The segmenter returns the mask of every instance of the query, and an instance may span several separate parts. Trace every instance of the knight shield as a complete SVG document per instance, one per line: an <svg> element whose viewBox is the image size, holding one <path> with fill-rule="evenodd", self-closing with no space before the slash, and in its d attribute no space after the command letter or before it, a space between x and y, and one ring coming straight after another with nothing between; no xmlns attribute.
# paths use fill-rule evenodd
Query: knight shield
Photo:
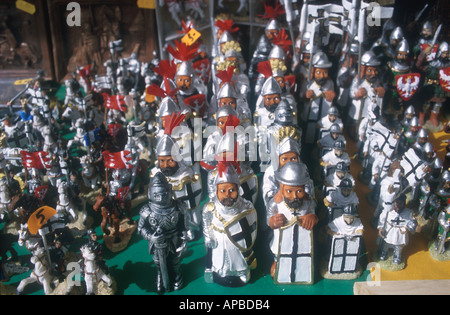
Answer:
<svg viewBox="0 0 450 315"><path fill-rule="evenodd" d="M257 211L253 208L245 211L236 216L234 219L228 222L224 225L224 229L228 237L233 244L243 253L251 251L255 242L257 234Z"/></svg>
<svg viewBox="0 0 450 315"><path fill-rule="evenodd" d="M405 101L409 101L417 91L419 87L421 76L419 73L407 73L409 74L397 75L395 79L396 83L397 91L401 98Z"/></svg>
<svg viewBox="0 0 450 315"><path fill-rule="evenodd" d="M355 236L351 238L346 237L341 235L335 235L332 240L331 255L330 257L328 269L331 274L350 273L356 272L358 265L358 257L360 248L361 240L361 236Z"/></svg>
<svg viewBox="0 0 450 315"><path fill-rule="evenodd" d="M277 261L274 279L275 283L280 284L312 284L314 279L313 256L313 236L312 231L305 229L298 224L297 217L284 227L280 228L280 232L277 256Z"/></svg>
<svg viewBox="0 0 450 315"><path fill-rule="evenodd" d="M241 177L240 180L240 184L243 191L243 197L247 200L253 202L251 203L255 203L257 199L258 189L258 180L256 175L254 174L249 174L249 175Z"/></svg>
<svg viewBox="0 0 450 315"><path fill-rule="evenodd" d="M439 71L439 76L440 84L443 90L447 92L450 92L450 67L446 67L448 68L441 68Z"/></svg>
<svg viewBox="0 0 450 315"><path fill-rule="evenodd" d="M202 196L202 182L200 177L197 173L192 177L187 176L181 179L178 184L171 182L174 198L185 203L188 209L196 209L200 204Z"/></svg>
<svg viewBox="0 0 450 315"><path fill-rule="evenodd" d="M204 114L207 106L206 97L204 94L196 94L185 99L184 101L186 104L191 110L193 114L194 114L194 112L197 117L203 117Z"/></svg>

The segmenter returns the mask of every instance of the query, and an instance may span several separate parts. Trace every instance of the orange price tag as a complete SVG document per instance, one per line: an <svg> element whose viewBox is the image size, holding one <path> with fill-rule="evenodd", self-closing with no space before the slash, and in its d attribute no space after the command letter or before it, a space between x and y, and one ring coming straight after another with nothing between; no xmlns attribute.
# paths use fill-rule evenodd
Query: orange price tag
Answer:
<svg viewBox="0 0 450 315"><path fill-rule="evenodd" d="M156 9L156 5L155 0L138 0L137 3L138 8L147 9Z"/></svg>
<svg viewBox="0 0 450 315"><path fill-rule="evenodd" d="M181 40L184 43L189 46L190 46L196 42L201 36L201 33L196 30L192 28Z"/></svg>
<svg viewBox="0 0 450 315"><path fill-rule="evenodd" d="M28 220L28 228L31 234L35 235L39 232L38 231L50 218L56 214L57 214L56 210L52 208L47 206L43 206L32 213Z"/></svg>
<svg viewBox="0 0 450 315"><path fill-rule="evenodd" d="M34 15L36 11L36 9L35 5L32 4L23 0L17 0L16 3L16 8L29 14Z"/></svg>

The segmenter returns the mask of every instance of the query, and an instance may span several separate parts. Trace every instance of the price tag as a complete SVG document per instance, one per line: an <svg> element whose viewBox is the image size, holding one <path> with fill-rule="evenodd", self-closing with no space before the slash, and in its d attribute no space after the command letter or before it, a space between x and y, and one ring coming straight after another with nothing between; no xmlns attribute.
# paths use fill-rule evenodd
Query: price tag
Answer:
<svg viewBox="0 0 450 315"><path fill-rule="evenodd" d="M25 85L32 81L33 79L34 78L29 78L27 79L23 79L15 81L14 84L14 85L18 86L16 85Z"/></svg>
<svg viewBox="0 0 450 315"><path fill-rule="evenodd" d="M36 9L35 5L23 0L17 0L16 3L16 8L27 13L31 15L34 15L36 11Z"/></svg>
<svg viewBox="0 0 450 315"><path fill-rule="evenodd" d="M155 0L138 0L137 3L138 8L147 9L156 9L156 5Z"/></svg>
<svg viewBox="0 0 450 315"><path fill-rule="evenodd" d="M28 228L31 234L35 235L37 234L39 230L50 218L56 214L57 214L56 210L52 208L47 206L43 206L32 213L28 220Z"/></svg>
<svg viewBox="0 0 450 315"><path fill-rule="evenodd" d="M181 40L184 43L189 46L190 46L196 42L201 36L201 33L196 30L192 28Z"/></svg>

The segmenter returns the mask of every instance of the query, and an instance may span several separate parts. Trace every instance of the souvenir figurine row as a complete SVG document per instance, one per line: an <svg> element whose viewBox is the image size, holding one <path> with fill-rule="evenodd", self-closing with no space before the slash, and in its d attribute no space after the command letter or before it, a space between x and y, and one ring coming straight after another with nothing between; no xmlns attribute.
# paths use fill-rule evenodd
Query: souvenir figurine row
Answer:
<svg viewBox="0 0 450 315"><path fill-rule="evenodd" d="M76 289L68 275L67 263L74 262L82 266L87 294L114 294L115 282L109 271L94 230L99 224L103 233L103 246L120 255L135 231L147 241L157 271L156 288L159 293L183 288L182 260L190 241L203 237L206 250L205 282L239 287L248 283L257 264L255 242L264 239L273 262L269 271L276 284L313 284L316 269L327 279L357 279L363 271L359 257L364 247L363 236L366 229L378 230L377 251L372 259L391 271L405 268L404 247L408 245L410 234L423 233L430 239L430 254L437 260L448 260L450 176L448 160L442 161L430 141L430 133L450 132L450 127L439 114L449 95L450 55L441 28L425 20L418 40L394 20L392 8L382 7L383 17L382 36L377 40L367 40L368 3L342 0L342 5L305 3L298 14L298 25L293 22L291 1L265 3L262 18L266 25L249 60L244 58L241 34L245 30L228 14L218 14L213 18L211 48L199 37L188 36L199 29L195 19L179 19L182 37L166 44L169 59L155 58L148 63L140 63L135 54L123 58L121 39L110 43L111 59L105 63L107 74L96 74L96 65L83 65L64 83L65 99L59 101L41 72L9 104L8 114L3 120L3 145L0 164L4 172L0 190L1 214L5 234L18 235L18 242L32 253L33 273L16 288L20 294L28 283L39 281L48 295L54 281L66 284L59 292L73 294ZM367 197L373 208L372 226L364 226L359 215L356 181L366 184L371 191ZM9 278L16 256L11 245L2 257L2 276ZM75 239L86 236L90 240L77 251L71 247ZM174 17L178 17L177 1L165 1ZM364 167L355 179L350 171L355 162ZM138 223L133 220L133 209L140 208ZM21 111L13 111L15 101L20 101ZM356 155L350 154L350 144L356 144ZM99 291L100 280L104 281L106 293ZM316 256L323 253L319 268ZM240 1L240 10L245 10L245 1ZM422 21L424 10L415 21Z"/></svg>

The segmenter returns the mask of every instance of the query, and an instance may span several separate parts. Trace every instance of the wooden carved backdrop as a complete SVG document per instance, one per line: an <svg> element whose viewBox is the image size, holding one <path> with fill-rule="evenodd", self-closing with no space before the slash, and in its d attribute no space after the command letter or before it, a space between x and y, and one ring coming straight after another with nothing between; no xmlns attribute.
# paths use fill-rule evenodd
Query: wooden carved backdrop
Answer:
<svg viewBox="0 0 450 315"><path fill-rule="evenodd" d="M81 7L81 26L68 26L66 17L72 12L67 10L68 0L47 0L50 19L50 26L52 37L56 80L62 80L78 68L95 62L98 67L98 74L104 74L106 70L103 63L112 58L109 49L109 42L122 39L124 49L121 53L123 57L128 57L133 53L137 53L139 61L148 63L153 57L153 52L157 47L157 34L155 26L154 10L142 9L138 8L135 0L107 0L97 1L85 0L77 1Z"/></svg>

